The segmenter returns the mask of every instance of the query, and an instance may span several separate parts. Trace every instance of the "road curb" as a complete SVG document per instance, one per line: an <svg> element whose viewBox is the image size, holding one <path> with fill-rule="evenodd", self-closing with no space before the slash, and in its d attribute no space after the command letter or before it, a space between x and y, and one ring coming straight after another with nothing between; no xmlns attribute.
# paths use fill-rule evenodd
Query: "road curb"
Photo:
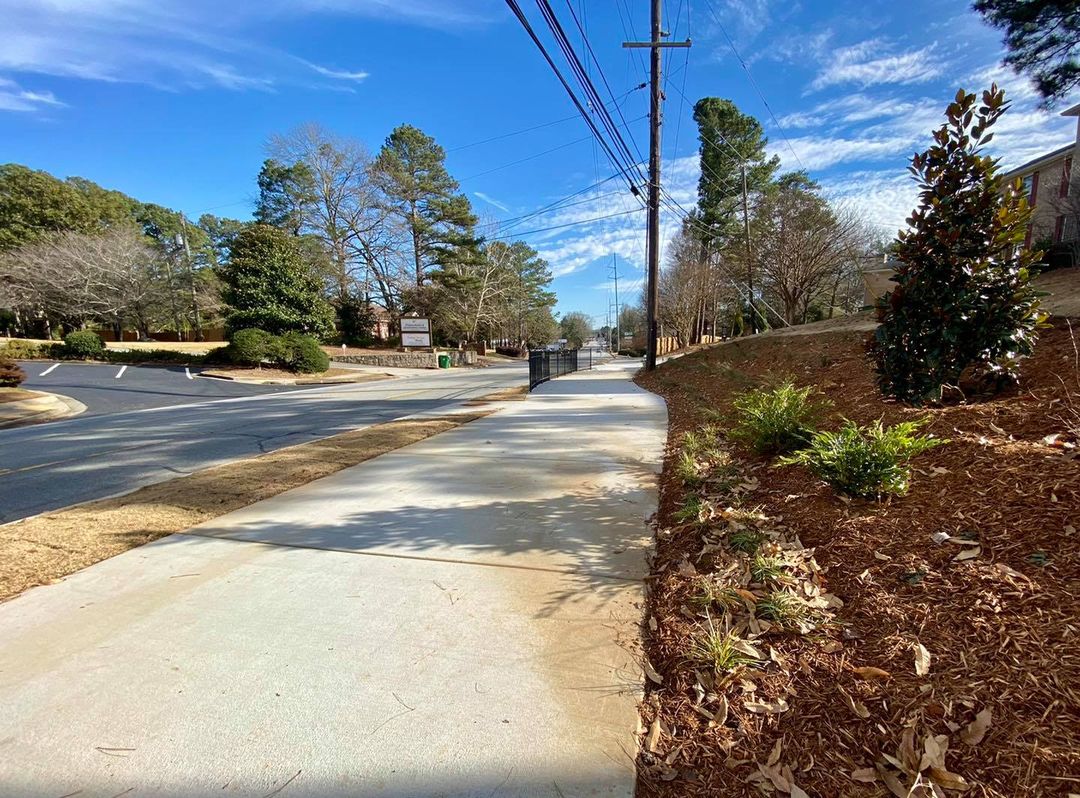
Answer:
<svg viewBox="0 0 1080 798"><path fill-rule="evenodd" d="M376 374L364 375L363 379L351 378L334 378L306 380L302 379L291 380L287 379L266 379L260 380L244 379L231 375L198 373L195 378L235 382L239 384L264 385L319 385L358 384L393 379L395 375L383 374Z"/></svg>
<svg viewBox="0 0 1080 798"><path fill-rule="evenodd" d="M34 391L38 395L28 399L0 404L0 429L14 428L63 419L83 413L88 408L82 403L65 395Z"/></svg>

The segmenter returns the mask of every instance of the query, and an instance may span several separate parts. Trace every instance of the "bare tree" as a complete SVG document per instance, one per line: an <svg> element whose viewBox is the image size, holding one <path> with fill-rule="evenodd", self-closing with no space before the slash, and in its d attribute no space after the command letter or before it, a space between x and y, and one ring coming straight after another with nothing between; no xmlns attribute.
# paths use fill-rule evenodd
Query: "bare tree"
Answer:
<svg viewBox="0 0 1080 798"><path fill-rule="evenodd" d="M73 232L59 233L6 253L0 268L0 279L12 304L30 309L58 323L78 328L92 321L110 325L118 332L128 323L147 336L158 321L169 316L170 287L161 253L148 243L140 231L128 226L115 226L98 235Z"/></svg>
<svg viewBox="0 0 1080 798"><path fill-rule="evenodd" d="M316 237L322 243L329 260L332 282L339 299L347 299L359 290L366 295L374 288L381 294L385 307L394 309L399 295L397 281L392 266L393 226L386 223L386 216L377 201L377 192L370 178L372 159L364 145L357 140L336 135L314 123L306 123L285 134L272 137L267 148L272 158L290 165L302 164L309 183L302 189L310 195L298 207L300 231Z"/></svg>
<svg viewBox="0 0 1080 798"><path fill-rule="evenodd" d="M784 179L760 198L754 219L755 241L754 259L765 290L775 298L785 322L789 324L805 323L812 303L824 300L831 304L852 273L859 255L865 254L871 237L866 224L854 209L847 207L833 207L817 193L815 185L797 175Z"/></svg>

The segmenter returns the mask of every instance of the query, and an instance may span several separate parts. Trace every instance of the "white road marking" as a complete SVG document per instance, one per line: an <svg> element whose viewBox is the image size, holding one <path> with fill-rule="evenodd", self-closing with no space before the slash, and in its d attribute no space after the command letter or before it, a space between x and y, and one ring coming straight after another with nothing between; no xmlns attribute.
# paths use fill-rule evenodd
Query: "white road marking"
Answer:
<svg viewBox="0 0 1080 798"><path fill-rule="evenodd" d="M190 371L189 367L185 367L185 372L186 376L190 381L190 379L194 379L193 376Z"/></svg>
<svg viewBox="0 0 1080 798"><path fill-rule="evenodd" d="M127 365L123 365L115 376L114 378L118 379L122 377L128 367Z"/></svg>
<svg viewBox="0 0 1080 798"><path fill-rule="evenodd" d="M43 377L47 375L57 368L61 364L55 363L39 375Z"/></svg>

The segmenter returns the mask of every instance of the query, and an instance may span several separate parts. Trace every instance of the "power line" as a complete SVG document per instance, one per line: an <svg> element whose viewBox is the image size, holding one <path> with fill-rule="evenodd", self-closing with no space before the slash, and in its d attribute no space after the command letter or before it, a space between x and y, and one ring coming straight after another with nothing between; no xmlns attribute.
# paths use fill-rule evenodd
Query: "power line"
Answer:
<svg viewBox="0 0 1080 798"><path fill-rule="evenodd" d="M526 231L516 232L511 235L496 236L490 237L485 240L499 240L555 230L604 220L641 212L644 208L634 208L629 210L583 220Z"/></svg>
<svg viewBox="0 0 1080 798"><path fill-rule="evenodd" d="M566 0L567 5L571 15L582 37L582 41L598 72L602 81L610 96L615 97L602 67L597 59L586 32L572 6L570 0ZM638 157L638 163L644 161L644 158L631 132L630 138ZM625 127L627 123L620 106L615 106Z"/></svg>
<svg viewBox="0 0 1080 798"><path fill-rule="evenodd" d="M618 196L625 196L624 192L616 191L591 196L585 199L574 202L565 203L549 209L536 211L519 217L514 217L504 220L499 220L477 225L477 227L506 227L507 229L512 226L511 222L516 224L543 214L559 211L569 208L596 202L601 199Z"/></svg>
<svg viewBox="0 0 1080 798"><path fill-rule="evenodd" d="M446 153L454 152L520 135L542 129L579 118L577 113L569 116L492 137L447 149ZM613 101L620 102L635 91L645 88L647 84L643 83L628 90Z"/></svg>
<svg viewBox="0 0 1080 798"><path fill-rule="evenodd" d="M541 13L573 73L577 79L589 103L597 113L615 148L624 160L624 164L636 170L639 176L645 181L644 175L640 169L639 160L635 158L600 96L598 91L585 69L578 55L553 9L549 0L536 0Z"/></svg>
<svg viewBox="0 0 1080 798"><path fill-rule="evenodd" d="M624 177L631 192L636 195L640 195L640 190L633 179L627 172L626 167L615 154L590 117L588 113L530 24L516 0L506 0L508 6L512 11L537 47L565 90L580 114L615 167Z"/></svg>
<svg viewBox="0 0 1080 798"><path fill-rule="evenodd" d="M491 168L484 171L461 179L461 181L467 181L513 166L538 158L551 153L591 139L591 134L586 136L564 143L535 154L518 159L514 161ZM647 117L643 116L630 121L635 122Z"/></svg>

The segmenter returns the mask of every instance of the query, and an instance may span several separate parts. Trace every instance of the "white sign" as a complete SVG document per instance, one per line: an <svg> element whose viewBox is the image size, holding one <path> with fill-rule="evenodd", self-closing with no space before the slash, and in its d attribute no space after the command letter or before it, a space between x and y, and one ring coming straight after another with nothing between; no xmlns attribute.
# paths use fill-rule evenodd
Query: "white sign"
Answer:
<svg viewBox="0 0 1080 798"><path fill-rule="evenodd" d="M426 333L430 335L430 322L428 318L406 317L401 318L401 329L402 333Z"/></svg>
<svg viewBox="0 0 1080 798"><path fill-rule="evenodd" d="M426 348L431 347L431 339L430 332L402 332L401 341L403 347L417 347Z"/></svg>

